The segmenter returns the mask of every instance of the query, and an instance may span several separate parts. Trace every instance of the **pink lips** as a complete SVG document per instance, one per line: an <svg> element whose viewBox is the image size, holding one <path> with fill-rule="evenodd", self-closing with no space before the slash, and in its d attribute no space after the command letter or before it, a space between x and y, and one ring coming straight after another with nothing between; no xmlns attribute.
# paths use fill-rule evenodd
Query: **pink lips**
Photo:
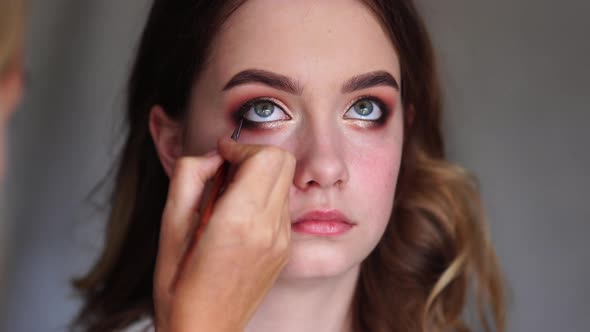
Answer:
<svg viewBox="0 0 590 332"><path fill-rule="evenodd" d="M336 210L316 210L305 214L297 219L292 224L292 230L296 232L322 236L334 236L342 234L346 232L352 228L355 225L347 219L343 214Z"/></svg>

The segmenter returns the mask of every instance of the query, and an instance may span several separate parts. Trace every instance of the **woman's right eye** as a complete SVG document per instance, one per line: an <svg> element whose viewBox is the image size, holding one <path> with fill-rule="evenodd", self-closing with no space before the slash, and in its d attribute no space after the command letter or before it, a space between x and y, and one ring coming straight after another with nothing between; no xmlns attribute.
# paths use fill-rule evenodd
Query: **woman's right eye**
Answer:
<svg viewBox="0 0 590 332"><path fill-rule="evenodd" d="M289 120L290 118L283 109L274 102L269 100L262 99L249 102L241 107L242 113L242 117L248 121L257 123L270 122L285 120Z"/></svg>

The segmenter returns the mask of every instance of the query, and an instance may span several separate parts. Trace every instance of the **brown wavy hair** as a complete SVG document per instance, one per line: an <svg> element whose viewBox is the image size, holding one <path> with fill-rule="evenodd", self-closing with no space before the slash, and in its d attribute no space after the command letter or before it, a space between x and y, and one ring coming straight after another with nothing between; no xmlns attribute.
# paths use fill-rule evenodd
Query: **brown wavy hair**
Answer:
<svg viewBox="0 0 590 332"><path fill-rule="evenodd" d="M353 304L353 328L357 331L470 331L463 317L468 297L472 298L479 316L477 325L488 331L504 331L504 303L503 288L497 261L487 233L481 201L476 182L465 170L446 161L441 130L441 95L431 41L412 0L364 0L378 18L398 52L402 75L402 100L407 111L403 155L392 216L384 234L376 248L362 264ZM142 37L129 83L126 121L128 132L120 159L115 169L114 185L104 250L98 261L87 275L75 281L74 285L86 301L71 328L87 331L109 331L122 328L141 317L154 315L152 288L161 217L167 195L168 179L159 161L154 144L148 130L148 119L151 106L161 104L171 117L180 119L184 116L194 80L206 64L212 39L228 17L245 1L173 0L155 0Z"/></svg>

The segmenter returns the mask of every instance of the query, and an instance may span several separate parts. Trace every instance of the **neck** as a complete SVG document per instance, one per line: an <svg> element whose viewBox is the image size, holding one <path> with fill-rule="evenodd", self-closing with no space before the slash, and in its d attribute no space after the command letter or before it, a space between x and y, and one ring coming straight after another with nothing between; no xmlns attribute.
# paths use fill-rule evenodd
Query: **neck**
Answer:
<svg viewBox="0 0 590 332"><path fill-rule="evenodd" d="M348 332L352 331L351 307L359 273L358 266L337 277L312 279L279 279L258 308L254 316L249 323L245 332L266 332L275 331L290 332L311 331L334 332Z"/></svg>

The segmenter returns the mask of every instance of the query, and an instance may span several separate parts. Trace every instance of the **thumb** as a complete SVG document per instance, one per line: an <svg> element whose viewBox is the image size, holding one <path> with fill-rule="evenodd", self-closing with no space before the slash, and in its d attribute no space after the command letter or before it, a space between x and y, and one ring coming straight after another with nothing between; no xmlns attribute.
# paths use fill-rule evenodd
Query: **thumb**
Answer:
<svg viewBox="0 0 590 332"><path fill-rule="evenodd" d="M226 137L223 137L218 142L218 149L221 156L226 160L232 164L240 164L244 161L258 152L263 148L263 145L247 144L243 144Z"/></svg>

